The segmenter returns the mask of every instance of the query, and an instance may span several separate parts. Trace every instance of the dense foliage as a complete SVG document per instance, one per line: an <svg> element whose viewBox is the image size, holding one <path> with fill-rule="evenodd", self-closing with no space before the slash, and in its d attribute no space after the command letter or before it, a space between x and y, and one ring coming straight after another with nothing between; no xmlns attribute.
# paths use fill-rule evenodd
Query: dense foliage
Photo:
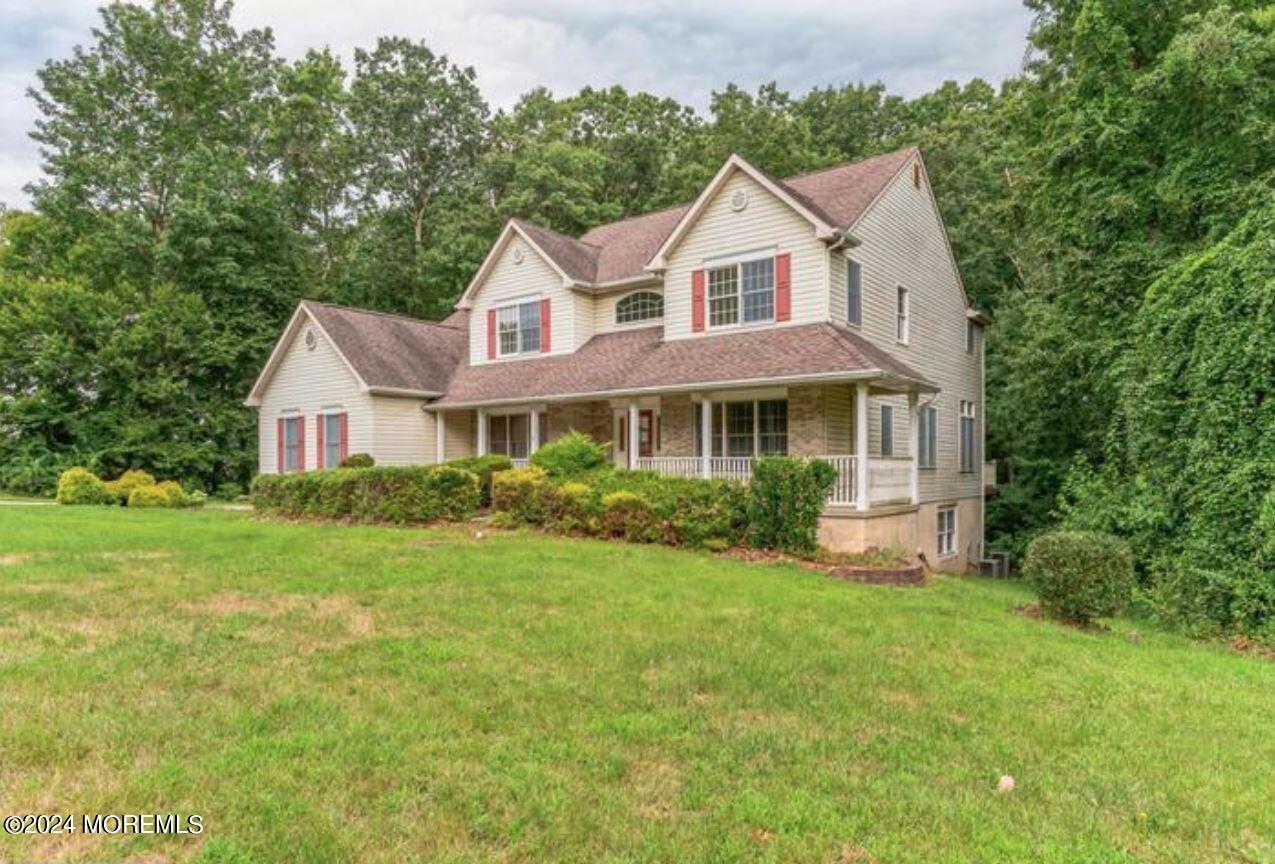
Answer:
<svg viewBox="0 0 1275 864"><path fill-rule="evenodd" d="M512 468L512 462L508 456L497 454L490 454L485 456L478 456L453 460L445 463L453 467L472 472L479 478L480 486L481 506L490 506L492 498L492 489L493 477L496 472L505 471Z"/></svg>
<svg viewBox="0 0 1275 864"><path fill-rule="evenodd" d="M1134 583L1132 554L1128 542L1112 535L1090 531L1057 531L1039 535L1029 544L1023 567L1024 576L1037 593L1044 611L1051 616L1067 622L1088 625L1096 619L1115 615L1126 609L1131 601Z"/></svg>
<svg viewBox="0 0 1275 864"><path fill-rule="evenodd" d="M132 468L111 481L104 481L83 467L75 466L61 473L57 486L57 500L60 504L79 505L121 505L131 507L169 507L173 508L201 506L207 497L201 490L188 494L178 482L171 480L158 482L150 472Z"/></svg>
<svg viewBox="0 0 1275 864"><path fill-rule="evenodd" d="M749 543L758 548L774 548L801 555L813 553L817 548L818 521L836 479L836 471L828 462L784 457L769 457L755 461L748 494Z"/></svg>
<svg viewBox="0 0 1275 864"><path fill-rule="evenodd" d="M142 465L194 488L242 487L255 465L254 417L240 403L295 303L302 295L428 317L450 309L507 216L520 215L564 232L692 199L728 154L737 152L778 176L915 144L922 148L967 290L997 323L988 331L988 456L1003 460L1009 480L989 504L989 532L1017 550L1062 518L1102 520L1103 527L1131 538L1143 573L1168 616L1256 632L1269 626L1269 530L1258 527L1258 506L1270 490L1259 431L1270 427L1257 347L1241 349L1238 337L1217 339L1226 303L1270 280L1261 260L1275 173L1275 9L1256 0L1174 0L1153 5L1118 0L1025 0L1035 14L1023 71L1001 87L953 81L911 99L889 94L880 83L837 82L793 95L770 83L751 93L723 81L704 116L670 99L613 88L557 97L533 88L510 111L490 112L473 70L401 36L384 38L355 54L351 68L326 49L283 60L266 30L236 31L225 0L152 0L149 7L112 3L103 9L92 43L39 71L36 136L45 158L44 176L32 186L34 213L9 212L0 219L0 487L49 494L62 469L82 465L108 476ZM1244 334L1244 345L1272 344L1271 320L1250 296L1251 314L1229 318ZM1148 442L1165 441L1165 466L1150 466Z"/></svg>
<svg viewBox="0 0 1275 864"><path fill-rule="evenodd" d="M263 512L290 517L312 517L362 522L417 523L464 519L474 515L479 505L479 481L474 473L445 465L428 467L380 467L349 469L341 468L299 473L259 475L253 480L251 493L254 505Z"/></svg>
<svg viewBox="0 0 1275 864"><path fill-rule="evenodd" d="M550 477L561 478L574 477L609 463L610 449L609 444L593 441L590 436L573 429L562 436L538 449L531 457L531 463L545 471Z"/></svg>

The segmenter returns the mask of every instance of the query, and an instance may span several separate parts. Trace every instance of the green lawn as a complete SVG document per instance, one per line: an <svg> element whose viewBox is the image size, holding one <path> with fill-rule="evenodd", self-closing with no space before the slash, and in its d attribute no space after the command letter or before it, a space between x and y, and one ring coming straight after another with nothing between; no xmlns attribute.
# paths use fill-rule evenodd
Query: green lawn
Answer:
<svg viewBox="0 0 1275 864"><path fill-rule="evenodd" d="M921 590L845 585L793 567L749 565L678 551L525 535L274 524L231 512L180 512L0 507L0 813L164 813L202 814L206 831L197 837L0 837L0 860L278 861L875 862L914 861L1275 861L1275 664L1123 623L1109 634L1082 633L1009 613L1028 597L1018 585L944 578ZM1018 781L1011 795L995 792L1003 772Z"/></svg>

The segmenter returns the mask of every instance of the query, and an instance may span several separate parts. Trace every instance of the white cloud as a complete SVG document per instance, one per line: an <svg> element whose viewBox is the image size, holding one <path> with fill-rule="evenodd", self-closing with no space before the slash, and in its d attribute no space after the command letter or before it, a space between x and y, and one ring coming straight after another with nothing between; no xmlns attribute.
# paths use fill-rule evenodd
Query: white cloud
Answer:
<svg viewBox="0 0 1275 864"><path fill-rule="evenodd" d="M1018 70L1030 16L1017 0L912 0L902 4L873 0L677 0L635 0L621 4L591 0L337 0L322 4L309 0L238 0L234 14L239 27L270 26L282 54L293 57L326 44L350 62L355 47L371 46L379 35L396 34L424 40L459 63L475 67L483 91L495 106L507 107L532 86L543 85L562 95L586 86L620 85L674 97L704 110L711 92L731 81L749 90L771 79L797 94L815 85L882 80L891 91L915 95L951 78L962 81L977 76L998 81ZM34 114L22 93L45 58L66 55L74 44L88 43L98 0L48 0L38 5L20 0L0 0L0 103L6 123L0 133L0 202L25 203L20 187L38 174L37 148L26 136Z"/></svg>

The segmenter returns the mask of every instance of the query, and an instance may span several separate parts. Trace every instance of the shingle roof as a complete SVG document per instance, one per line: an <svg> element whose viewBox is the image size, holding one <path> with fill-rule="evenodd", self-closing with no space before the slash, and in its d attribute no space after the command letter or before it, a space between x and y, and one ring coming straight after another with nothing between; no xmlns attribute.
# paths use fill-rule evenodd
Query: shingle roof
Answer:
<svg viewBox="0 0 1275 864"><path fill-rule="evenodd" d="M462 365L452 379L439 406L525 400L595 393L620 393L727 383L875 373L932 387L921 375L853 332L827 323L822 323L663 342L661 326L595 336L573 354L482 365Z"/></svg>
<svg viewBox="0 0 1275 864"><path fill-rule="evenodd" d="M301 304L315 319L366 384L373 389L382 388L435 394L444 392L457 368L467 359L468 343L467 313L455 313L443 322L432 322L383 313L354 309L306 300Z"/></svg>
<svg viewBox="0 0 1275 864"><path fill-rule="evenodd" d="M644 276L646 265L689 209L690 205L679 206L595 227L577 239L522 220L513 220L571 279L590 284L604 283ZM858 219L888 182L915 152L915 148L908 148L858 161L784 179L770 178L818 217L838 228L847 228Z"/></svg>

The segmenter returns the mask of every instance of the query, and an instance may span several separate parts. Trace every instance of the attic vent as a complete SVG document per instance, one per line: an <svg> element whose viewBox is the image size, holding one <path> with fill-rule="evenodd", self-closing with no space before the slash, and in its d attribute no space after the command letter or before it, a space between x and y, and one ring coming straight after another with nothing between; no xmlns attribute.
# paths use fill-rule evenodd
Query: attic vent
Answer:
<svg viewBox="0 0 1275 864"><path fill-rule="evenodd" d="M317 344L317 337L312 329L307 329L304 335L304 344L308 350L314 350Z"/></svg>
<svg viewBox="0 0 1275 864"><path fill-rule="evenodd" d="M738 212L742 211L748 206L749 198L747 191L741 189L734 191L730 198L730 206L733 211Z"/></svg>
<svg viewBox="0 0 1275 864"><path fill-rule="evenodd" d="M524 248L520 245L515 245L512 254L512 258L515 264L520 264L524 261L525 255Z"/></svg>

